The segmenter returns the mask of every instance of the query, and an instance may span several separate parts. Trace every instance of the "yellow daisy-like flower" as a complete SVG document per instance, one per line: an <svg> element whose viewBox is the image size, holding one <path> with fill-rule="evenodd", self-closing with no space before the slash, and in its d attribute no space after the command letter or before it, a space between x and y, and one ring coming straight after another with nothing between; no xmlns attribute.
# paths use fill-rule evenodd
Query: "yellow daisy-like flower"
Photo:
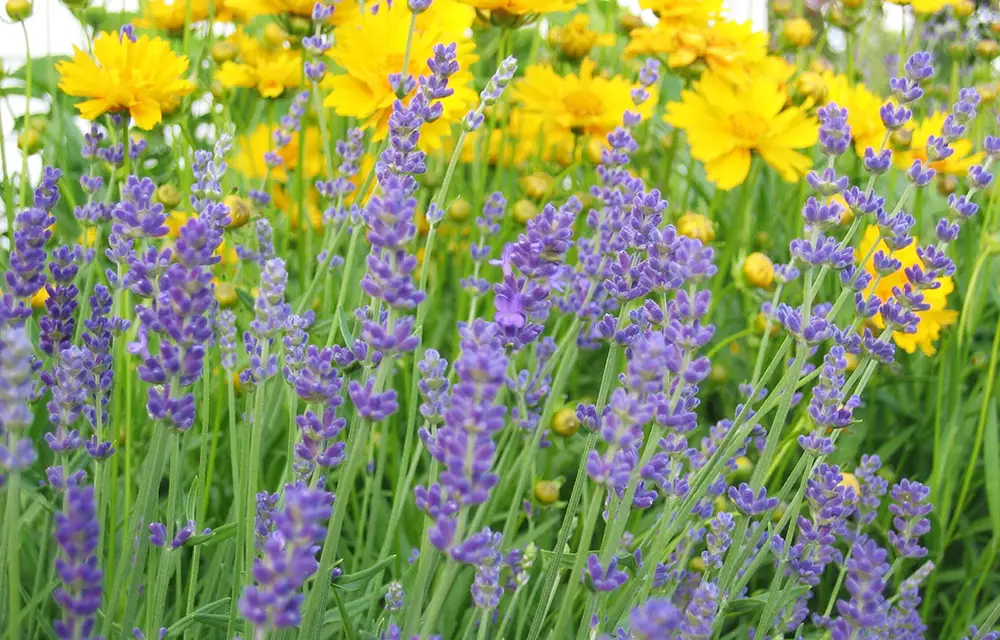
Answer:
<svg viewBox="0 0 1000 640"><path fill-rule="evenodd" d="M856 153L862 157L867 146L878 151L885 138L886 130L882 122L879 112L884 100L861 84L851 86L845 75L825 71L821 76L827 88L827 102L832 102L848 110L848 123L850 127Z"/></svg>
<svg viewBox="0 0 1000 640"><path fill-rule="evenodd" d="M183 77L188 68L188 58L174 54L166 40L141 35L135 41L111 32L104 32L93 42L94 58L74 46L73 59L56 63L56 69L60 75L59 87L66 95L90 98L76 105L83 118L93 120L108 112L128 112L138 128L149 130L162 120L162 114L176 107L181 97L191 93L195 86Z"/></svg>
<svg viewBox="0 0 1000 640"><path fill-rule="evenodd" d="M389 75L402 73L412 13L404 2L396 2L389 6L384 6L376 13L362 13L357 19L334 30L334 45L327 53L342 71L335 71L324 79L321 86L331 91L323 103L342 116L358 118L365 128L374 128L374 139L381 140L386 136L393 103L397 98L389 79ZM431 74L427 61L433 57L433 47L440 43L456 43L459 71L448 79L454 93L440 101L444 114L437 120L422 127L420 146L426 150L438 150L441 146L441 141L478 101L478 95L472 87L471 65L478 59L468 32L475 13L467 7L447 0L437 0L418 20L413 34L406 72L414 78ZM404 97L404 101L411 99L415 92Z"/></svg>
<svg viewBox="0 0 1000 640"><path fill-rule="evenodd" d="M697 27L704 26L719 18L724 10L722 0L703 0L699 1L685 0L640 0L640 7L654 11L660 22L676 26L692 26Z"/></svg>
<svg viewBox="0 0 1000 640"><path fill-rule="evenodd" d="M799 107L786 106L787 94L773 78L762 75L749 78L746 84L733 86L716 74L705 73L692 89L682 92L680 101L668 104L665 120L670 124L685 131L694 157L704 163L708 178L723 190L733 189L747 178L753 152L757 154L786 181L795 182L811 168L812 162L809 157L794 150L810 147L817 142L818 130L816 121Z"/></svg>
<svg viewBox="0 0 1000 640"><path fill-rule="evenodd" d="M549 34L549 42L565 56L572 59L577 60L587 56L594 47L614 46L615 40L614 35L601 33L590 28L590 19L588 15L581 13L577 13L566 26L553 28Z"/></svg>
<svg viewBox="0 0 1000 640"><path fill-rule="evenodd" d="M607 78L594 75L595 65L591 59L584 59L581 63L579 73L562 76L546 65L535 65L528 67L523 78L513 86L512 99L519 103L525 114L535 116L545 138L550 144L572 144L574 136L581 135L602 138L621 124L625 110L637 111L648 119L657 101L655 87L650 89L650 98L637 108L631 100L631 90L636 86L621 76ZM531 132L527 132L526 138L531 138Z"/></svg>
<svg viewBox="0 0 1000 640"><path fill-rule="evenodd" d="M226 88L255 88L263 98L277 98L288 88L298 87L302 82L302 52L289 49L278 49L270 50L264 47L255 39L238 30L230 39L237 46L238 52L236 60L224 62L216 74L216 79Z"/></svg>
<svg viewBox="0 0 1000 640"><path fill-rule="evenodd" d="M909 3L915 13L926 16L941 11L947 7L950 7L956 4L955 0L911 0Z"/></svg>
<svg viewBox="0 0 1000 640"><path fill-rule="evenodd" d="M477 9L481 10L507 14L513 16L520 16L561 12L573 10L582 0L462 0L467 4Z"/></svg>
<svg viewBox="0 0 1000 640"><path fill-rule="evenodd" d="M277 129L266 124L261 124L248 135L240 136L237 141L238 150L231 163L233 168L248 178L256 180L262 179L266 175L278 182L286 182L290 173L298 169L300 133L292 132L290 143L276 152L282 160L282 164L268 171L264 158L265 153L274 149L273 132ZM323 169L324 160L321 154L321 137L317 127L308 127L304 130L305 146L303 153L304 178L308 180L318 175Z"/></svg>
<svg viewBox="0 0 1000 640"><path fill-rule="evenodd" d="M939 338L941 329L954 323L957 318L958 312L946 308L948 295L954 290L954 283L950 277L941 277L936 280L940 284L939 288L923 290L925 304L929 305L930 309L916 313L919 319L916 332L911 334L899 332L893 332L893 339L896 344L908 353L914 353L917 348L929 356L937 352L934 343ZM900 261L902 265L897 271L887 276L883 276L877 283L873 280L871 287L866 291L866 295L874 295L883 302L892 297L893 288L902 289L909 281L905 273L905 269L914 265L925 266L915 250L918 245L916 237L913 242L904 248L891 253L884 241L880 241L876 251L882 251ZM867 255L879 235L878 226L868 226L857 250L858 260ZM875 278L874 256L864 264L864 269ZM880 328L884 328L885 324L880 314L876 314L872 320Z"/></svg>
<svg viewBox="0 0 1000 640"><path fill-rule="evenodd" d="M911 142L909 148L894 152L893 158L897 168L906 169L910 167L915 159L919 159L922 163L926 163L928 159L926 150L928 137L932 135L940 137L943 124L947 116L946 112L937 112L925 118L911 129ZM955 151L947 158L931 162L929 166L939 174L959 176L965 176L972 165L981 163L983 159L983 152L972 153L973 145L970 140L963 138L948 145Z"/></svg>
<svg viewBox="0 0 1000 640"><path fill-rule="evenodd" d="M650 28L639 28L631 31L631 39L625 49L626 56L647 55L665 55L668 65L673 68L685 68L701 62L712 71L723 76L731 83L743 82L747 76L755 73L755 66L767 58L767 34L754 31L749 23L735 23L723 19L706 26L675 25L662 20Z"/></svg>
<svg viewBox="0 0 1000 640"><path fill-rule="evenodd" d="M209 19L211 15L209 0L155 0L149 0L146 5L146 11L144 17L134 21L135 25L141 27L151 27L169 31L178 31L184 28L189 18L191 24ZM227 5L227 0L215 0L214 5L214 20L220 22L230 22L233 18L233 14ZM190 16L188 16L188 9L190 5Z"/></svg>

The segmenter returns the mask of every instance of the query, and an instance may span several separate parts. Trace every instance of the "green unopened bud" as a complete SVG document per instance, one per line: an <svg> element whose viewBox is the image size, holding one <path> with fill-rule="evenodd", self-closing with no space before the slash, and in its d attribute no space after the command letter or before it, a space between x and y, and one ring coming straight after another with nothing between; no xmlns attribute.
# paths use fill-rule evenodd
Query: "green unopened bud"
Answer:
<svg viewBox="0 0 1000 640"><path fill-rule="evenodd" d="M7 0L5 7L6 12L9 18L15 22L20 22L31 16L33 12L33 4L28 0Z"/></svg>
<svg viewBox="0 0 1000 640"><path fill-rule="evenodd" d="M156 191L156 200L167 209L173 209L177 207L181 200L181 194L177 188L171 184L163 184Z"/></svg>
<svg viewBox="0 0 1000 640"><path fill-rule="evenodd" d="M17 139L17 145L26 155L32 155L39 152L42 147L42 133L36 129L29 127L20 132Z"/></svg>
<svg viewBox="0 0 1000 640"><path fill-rule="evenodd" d="M83 17L85 21L89 26L97 28L101 27L107 18L107 11L102 5L93 5L87 7L83 12Z"/></svg>

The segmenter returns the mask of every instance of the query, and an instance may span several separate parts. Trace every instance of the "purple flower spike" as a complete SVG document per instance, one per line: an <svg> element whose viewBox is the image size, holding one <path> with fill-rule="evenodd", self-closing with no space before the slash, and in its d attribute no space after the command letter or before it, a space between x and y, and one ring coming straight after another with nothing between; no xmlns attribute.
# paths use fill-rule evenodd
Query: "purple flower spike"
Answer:
<svg viewBox="0 0 1000 640"><path fill-rule="evenodd" d="M60 551L54 564L61 583L52 596L63 612L61 619L53 623L53 629L60 639L90 638L95 622L95 614L101 604L103 590L102 585L103 575L98 566L98 560L95 554L100 533L93 487L69 486L66 491L63 512L55 514L55 539Z"/></svg>
<svg viewBox="0 0 1000 640"><path fill-rule="evenodd" d="M606 571L602 566L597 554L590 554L587 564L586 575L589 579L593 589L599 592L610 592L615 590L624 585L628 578L628 574L618 569L618 561L617 557L613 557L609 562Z"/></svg>
<svg viewBox="0 0 1000 640"><path fill-rule="evenodd" d="M893 524L895 530L888 532L889 541L901 556L911 558L925 557L927 550L919 544L919 537L930 531L930 521L926 517L934 507L927 501L930 495L930 488L920 483L904 479L900 483L893 486L890 492L892 503L889 507L890 512L894 515Z"/></svg>
<svg viewBox="0 0 1000 640"><path fill-rule="evenodd" d="M767 498L767 490L762 486L755 496L751 487L747 483L742 483L737 487L730 487L728 491L728 496L733 502L735 507L743 514L751 517L765 512L777 506L778 502L778 498Z"/></svg>

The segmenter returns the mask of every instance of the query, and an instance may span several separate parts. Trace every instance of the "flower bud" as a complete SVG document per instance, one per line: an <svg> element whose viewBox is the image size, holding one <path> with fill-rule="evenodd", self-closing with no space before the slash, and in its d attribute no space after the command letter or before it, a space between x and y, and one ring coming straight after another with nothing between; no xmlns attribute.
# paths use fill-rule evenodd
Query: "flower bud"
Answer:
<svg viewBox="0 0 1000 640"><path fill-rule="evenodd" d="M785 17L789 15L793 8L792 0L773 0L771 3L771 7L776 17Z"/></svg>
<svg viewBox="0 0 1000 640"><path fill-rule="evenodd" d="M181 200L181 195L178 189L173 184L164 184L157 188L156 193L156 200L167 209L173 209L177 207Z"/></svg>
<svg viewBox="0 0 1000 640"><path fill-rule="evenodd" d="M970 17L976 11L976 4L971 0L959 0L952 6L955 16L962 19Z"/></svg>
<svg viewBox="0 0 1000 640"><path fill-rule="evenodd" d="M948 46L946 50L948 56L954 59L961 59L967 56L969 52L968 46L965 42L959 41L953 41Z"/></svg>
<svg viewBox="0 0 1000 640"><path fill-rule="evenodd" d="M708 378L711 381L718 384L725 383L728 379L728 372L723 365L714 362L711 366Z"/></svg>
<svg viewBox="0 0 1000 640"><path fill-rule="evenodd" d="M845 9L853 10L861 8L864 4L865 0L841 0L841 3Z"/></svg>
<svg viewBox="0 0 1000 640"><path fill-rule="evenodd" d="M9 18L15 22L20 22L30 17L33 12L33 4L28 0L7 0L5 7L6 12Z"/></svg>
<svg viewBox="0 0 1000 640"><path fill-rule="evenodd" d="M936 182L937 191L943 196L948 196L955 192L958 186L958 180L955 176L947 174L938 174Z"/></svg>
<svg viewBox="0 0 1000 640"><path fill-rule="evenodd" d="M542 505L550 505L557 501L559 497L560 488L557 482L550 480L541 480L535 483L534 490L535 497Z"/></svg>
<svg viewBox="0 0 1000 640"><path fill-rule="evenodd" d="M447 211L449 218L457 222L465 221L471 213L472 208L470 203L465 199L459 196L451 205Z"/></svg>
<svg viewBox="0 0 1000 640"><path fill-rule="evenodd" d="M768 320L767 316L763 312L759 312L754 319L754 329L759 333L763 334L767 328ZM780 331L780 325L777 321L772 319L770 324L770 328L769 332L772 337L777 335Z"/></svg>
<svg viewBox="0 0 1000 640"><path fill-rule="evenodd" d="M859 363L857 355L848 352L844 354L844 359L847 364L845 371L848 373L855 371Z"/></svg>
<svg viewBox="0 0 1000 640"><path fill-rule="evenodd" d="M230 221L225 228L230 229L240 228L248 223L253 212L252 205L246 200L235 195L228 195L223 199L223 203L229 208L229 213Z"/></svg>
<svg viewBox="0 0 1000 640"><path fill-rule="evenodd" d="M709 218L701 214L689 212L682 215L677 221L676 226L678 233L687 237L699 240L706 245L712 242L715 237L714 226Z"/></svg>
<svg viewBox="0 0 1000 640"><path fill-rule="evenodd" d="M32 155L38 153L42 147L42 134L38 129L29 126L21 131L18 135L17 140L17 146L27 155Z"/></svg>
<svg viewBox="0 0 1000 640"><path fill-rule="evenodd" d="M104 23L107 18L107 10L101 5L90 5L83 12L83 18L87 25L96 28L100 28Z"/></svg>
<svg viewBox="0 0 1000 640"><path fill-rule="evenodd" d="M224 40L216 42L212 46L210 52L212 58L215 63L221 65L222 63L234 60L238 54L238 47L232 42Z"/></svg>
<svg viewBox="0 0 1000 640"><path fill-rule="evenodd" d="M289 38L289 34L279 25L273 22L266 25L263 31L263 38L265 43L271 47L281 47Z"/></svg>
<svg viewBox="0 0 1000 640"><path fill-rule="evenodd" d="M752 473L754 466L753 462L745 456L739 456L734 461L737 468L729 474L729 480L731 484L742 481L748 481Z"/></svg>
<svg viewBox="0 0 1000 640"><path fill-rule="evenodd" d="M525 224L539 213L536 205L529 200L521 199L516 202L513 208L513 216L516 221L521 224Z"/></svg>
<svg viewBox="0 0 1000 640"><path fill-rule="evenodd" d="M551 175L540 171L524 176L520 180L520 185L525 194L529 199L536 200L540 200L546 197L551 190L554 184L554 179Z"/></svg>
<svg viewBox="0 0 1000 640"><path fill-rule="evenodd" d="M288 24L291 34L301 37L302 36L309 35L312 29L310 20L299 16L293 16L288 20Z"/></svg>
<svg viewBox="0 0 1000 640"><path fill-rule="evenodd" d="M997 96L996 85L988 83L976 86L976 89L980 96L981 102L986 106L995 102Z"/></svg>
<svg viewBox="0 0 1000 640"><path fill-rule="evenodd" d="M812 26L806 18L794 18L785 22L782 33L785 41L795 48L800 48L805 47L813 42L815 36L815 32Z"/></svg>
<svg viewBox="0 0 1000 640"><path fill-rule="evenodd" d="M215 289L215 297L221 307L230 307L236 304L238 297L235 287L231 282L217 282Z"/></svg>
<svg viewBox="0 0 1000 640"><path fill-rule="evenodd" d="M701 556L696 556L691 558L688 564L688 568L692 571L698 573L704 573L706 568L704 560Z"/></svg>
<svg viewBox="0 0 1000 640"><path fill-rule="evenodd" d="M640 16L630 13L624 13L620 18L619 25L622 31L626 33L630 33L634 30L644 26L643 20Z"/></svg>
<svg viewBox="0 0 1000 640"><path fill-rule="evenodd" d="M796 78L794 85L794 93L795 97L802 101L811 100L814 104L821 105L826 103L828 93L828 89L820 74L812 71L805 71Z"/></svg>
<svg viewBox="0 0 1000 640"><path fill-rule="evenodd" d="M72 10L81 10L86 8L89 4L90 0L59 0L63 5Z"/></svg>
<svg viewBox="0 0 1000 640"><path fill-rule="evenodd" d="M574 409L569 407L565 407L557 411L553 417L551 427L553 432L563 437L569 437L575 434L579 429L581 424Z"/></svg>
<svg viewBox="0 0 1000 640"><path fill-rule="evenodd" d="M979 58L986 60L991 60L1000 54L1000 44L993 40L981 40L976 44L975 53Z"/></svg>
<svg viewBox="0 0 1000 640"><path fill-rule="evenodd" d="M762 253L758 252L753 252L743 261L742 272L746 281L750 286L763 289L770 287L774 279L774 265L770 258Z"/></svg>
<svg viewBox="0 0 1000 640"><path fill-rule="evenodd" d="M225 93L225 88L219 80L213 80L209 85L209 89L212 95L216 100L220 100L224 97Z"/></svg>
<svg viewBox="0 0 1000 640"><path fill-rule="evenodd" d="M908 129L900 129L890 134L889 142L894 150L905 150L909 149L912 142L912 130Z"/></svg>

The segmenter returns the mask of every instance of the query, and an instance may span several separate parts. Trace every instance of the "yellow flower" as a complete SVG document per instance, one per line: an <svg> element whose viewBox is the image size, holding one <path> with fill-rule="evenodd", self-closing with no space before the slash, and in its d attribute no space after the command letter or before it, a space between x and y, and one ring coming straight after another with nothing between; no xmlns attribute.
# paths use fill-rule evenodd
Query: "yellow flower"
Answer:
<svg viewBox="0 0 1000 640"><path fill-rule="evenodd" d="M723 9L722 0L703 0L699 1L685 0L640 0L640 6L655 12L660 22L678 26L704 26L717 19L721 16Z"/></svg>
<svg viewBox="0 0 1000 640"><path fill-rule="evenodd" d="M327 76L321 86L331 90L323 105L333 108L340 116L359 118L365 128L373 128L375 140L382 140L386 135L395 95L388 76L402 72L412 13L405 2L396 2L389 6L383 6L375 15L366 12L357 19L334 30L334 46L327 52L341 70ZM468 32L475 13L471 9L447 0L437 0L418 20L412 39L406 72L415 78L431 74L426 60L433 57L433 46L439 43L457 42L460 70L450 78L449 85L455 92L442 100L443 114L441 118L424 126L420 140L421 148L434 151L441 147L441 141L478 101L478 96L472 87L471 65L478 59Z"/></svg>
<svg viewBox="0 0 1000 640"><path fill-rule="evenodd" d="M237 13L246 21L256 17L290 14L305 17L311 17L316 2L312 0L227 0L227 4L233 11ZM344 5L357 5L357 1L338 4L334 13L340 11L342 6L349 10L352 8Z"/></svg>
<svg viewBox="0 0 1000 640"><path fill-rule="evenodd" d="M625 49L626 56L647 55L665 55L669 66L673 68L684 68L702 62L712 71L725 77L729 82L736 83L744 81L748 75L756 75L755 67L767 58L767 34L754 31L749 23L735 23L723 19L706 26L675 25L661 19L654 27L633 29L630 41Z"/></svg>
<svg viewBox="0 0 1000 640"><path fill-rule="evenodd" d="M581 0L463 0L464 3L480 10L505 13L512 16L522 16L536 14L544 14L568 11L574 9Z"/></svg>
<svg viewBox="0 0 1000 640"><path fill-rule="evenodd" d="M148 0L145 16L135 21L136 26L143 27L151 27L171 31L180 31L188 21L188 9L190 5L190 15L189 19L191 24L209 19L211 14L208 0L154 0ZM233 16L226 3L221 0L215 0L214 5L214 20L220 22L228 22L232 20Z"/></svg>
<svg viewBox="0 0 1000 640"><path fill-rule="evenodd" d="M216 74L216 79L226 88L255 88L263 98L278 98L286 88L298 87L302 81L302 61L301 52L285 49L270 50L263 47L256 40L239 30L232 37L231 41L237 46L238 52L236 61L225 61Z"/></svg>
<svg viewBox="0 0 1000 640"><path fill-rule="evenodd" d="M240 137L237 141L238 150L232 162L232 167L248 178L260 180L266 175L277 182L285 182L290 174L298 167L300 133L292 132L290 143L277 151L283 163L268 173L263 154L274 149L273 134L276 128L261 123L252 133ZM323 158L321 154L320 134L317 127L308 127L304 130L305 148L303 153L304 169L304 177L307 181L318 175L323 169Z"/></svg>
<svg viewBox="0 0 1000 640"><path fill-rule="evenodd" d="M573 136L582 135L602 138L621 124L625 110L637 111L645 117L649 117L657 100L655 88L650 89L651 97L637 108L632 101L631 92L635 85L619 75L608 78L594 75L595 63L587 58L581 62L579 75L571 74L562 77L547 65L535 65L528 67L523 78L514 85L512 95L526 114L534 115L547 141L557 143L573 140Z"/></svg>
<svg viewBox="0 0 1000 640"><path fill-rule="evenodd" d="M936 280L940 285L937 289L924 289L924 302L931 307L927 310L915 312L919 320L916 333L893 332L893 341L908 353L914 353L917 348L927 355L933 355L936 351L934 343L940 335L941 329L954 323L957 318L957 312L946 308L948 295L954 290L954 283L950 277L941 277ZM901 262L902 266L894 273L872 282L872 286L866 291L866 295L874 295L883 302L892 297L894 288L902 289L909 281L905 273L905 269L914 265L925 266L915 250L919 243L914 236L913 242L905 248L892 252L891 256ZM870 251L873 244L879 237L879 230L875 225L868 226L857 250L858 258L864 257ZM864 264L864 269L875 278L874 256ZM872 320L880 328L884 328L885 324L880 314L876 314ZM880 241L876 251L890 252L884 241Z"/></svg>
<svg viewBox="0 0 1000 640"><path fill-rule="evenodd" d="M906 130L911 131L911 142L908 148L895 152L893 158L897 167L901 169L908 169L916 158L924 164L928 161L926 149L928 137L932 135L941 136L942 127L947 114L943 112L937 112L925 118L913 128ZM974 145L968 139L962 138L948 145L955 151L947 158L931 162L929 166L939 174L959 176L965 176L971 166L982 162L983 152L971 153Z"/></svg>
<svg viewBox="0 0 1000 640"><path fill-rule="evenodd" d="M929 15L940 11L947 7L955 6L955 0L911 0L909 3L915 13L923 15Z"/></svg>
<svg viewBox="0 0 1000 640"><path fill-rule="evenodd" d="M116 33L104 32L94 42L93 50L96 60L74 46L74 55L71 60L57 62L56 69L60 75L59 87L66 95L90 98L76 105L83 118L93 120L108 112L128 112L139 128L149 130L161 121L163 112L175 108L181 97L191 93L195 85L182 77L188 70L188 58L174 54L166 40L141 35L133 43L128 37L120 38Z"/></svg>
<svg viewBox="0 0 1000 640"><path fill-rule="evenodd" d="M300 204L298 200L294 201L286 188L276 184L272 189L273 202L278 211L282 212L289 216L289 223L292 230L298 231L300 227ZM304 185L306 192L303 196L306 206L306 210L310 228L315 231L322 229L322 212L318 205L318 194L310 184Z"/></svg>
<svg viewBox="0 0 1000 640"><path fill-rule="evenodd" d="M694 157L704 163L708 178L720 188L728 190L740 184L746 179L751 163L751 154L756 153L786 181L797 181L812 165L811 158L794 150L809 147L816 143L818 130L815 120L799 107L786 106L787 95L774 79L763 75L749 78L746 84L734 87L715 74L706 73L695 83L694 90L683 90L680 102L669 103L665 121L685 131Z"/></svg>
<svg viewBox="0 0 1000 640"><path fill-rule="evenodd" d="M616 42L613 34L603 34L590 28L590 19L588 15L578 12L566 26L553 28L550 32L549 41L567 57L575 60L587 56L595 46L611 46Z"/></svg>
<svg viewBox="0 0 1000 640"><path fill-rule="evenodd" d="M851 86L846 76L827 71L821 74L827 89L827 101L832 102L848 110L848 121L857 155L862 156L867 146L877 151L881 146L885 137L886 130L882 122L879 112L884 100L861 84Z"/></svg>

